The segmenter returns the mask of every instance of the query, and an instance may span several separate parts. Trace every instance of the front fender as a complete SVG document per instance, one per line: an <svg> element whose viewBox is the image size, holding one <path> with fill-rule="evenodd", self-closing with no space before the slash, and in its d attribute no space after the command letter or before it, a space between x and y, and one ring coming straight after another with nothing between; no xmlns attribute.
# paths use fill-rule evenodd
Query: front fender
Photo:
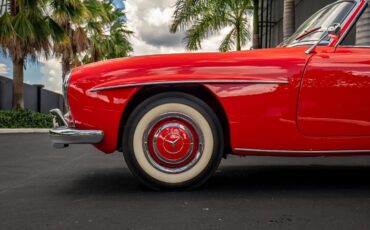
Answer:
<svg viewBox="0 0 370 230"><path fill-rule="evenodd" d="M92 130L96 129L104 131L104 138L102 142L94 146L106 153L112 153L117 150L118 138L119 134L118 132L122 116L123 113L127 105L130 100L140 88L136 87L124 89L98 92L92 92L89 90L83 90L75 85L71 84L69 91L68 96L73 121L77 129Z"/></svg>

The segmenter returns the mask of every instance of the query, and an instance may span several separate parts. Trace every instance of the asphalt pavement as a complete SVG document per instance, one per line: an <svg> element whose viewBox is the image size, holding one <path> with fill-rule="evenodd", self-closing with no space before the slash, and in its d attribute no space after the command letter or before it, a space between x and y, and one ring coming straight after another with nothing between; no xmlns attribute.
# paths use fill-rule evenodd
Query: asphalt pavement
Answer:
<svg viewBox="0 0 370 230"><path fill-rule="evenodd" d="M215 176L206 184L196 191L186 192L155 192L144 187L131 175L125 164L121 152L106 156L90 146L75 146L60 150L52 148L46 134L0 134L0 229L170 229L300 229L370 229L370 157L336 158L306 158L232 157L223 161Z"/></svg>

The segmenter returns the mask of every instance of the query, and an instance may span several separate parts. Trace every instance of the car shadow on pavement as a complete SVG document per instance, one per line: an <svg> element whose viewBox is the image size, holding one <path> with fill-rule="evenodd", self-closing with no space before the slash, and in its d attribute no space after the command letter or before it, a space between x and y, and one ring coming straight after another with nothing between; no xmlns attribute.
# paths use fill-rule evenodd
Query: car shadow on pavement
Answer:
<svg viewBox="0 0 370 230"><path fill-rule="evenodd" d="M229 166L221 168L211 180L208 184L208 189L212 189L221 191L230 190L269 191L297 191L299 190L311 192L316 191L337 191L340 189L370 190L370 184L368 179L370 175L370 166L314 166L251 166L247 167L239 166Z"/></svg>
<svg viewBox="0 0 370 230"><path fill-rule="evenodd" d="M195 194L211 194L223 196L228 193L232 194L239 193L265 196L269 194L278 194L285 195L290 197L295 194L305 195L318 194L328 194L332 197L345 195L346 191L354 192L358 195L368 196L370 189L370 167L368 166L241 166L222 166L209 181L201 187L188 193ZM64 187L62 193L66 195L94 195L105 196L122 194L143 193L150 193L155 192L143 186L139 182L127 169L117 168L110 169L100 169L91 173L87 173L83 176L75 177L72 182Z"/></svg>

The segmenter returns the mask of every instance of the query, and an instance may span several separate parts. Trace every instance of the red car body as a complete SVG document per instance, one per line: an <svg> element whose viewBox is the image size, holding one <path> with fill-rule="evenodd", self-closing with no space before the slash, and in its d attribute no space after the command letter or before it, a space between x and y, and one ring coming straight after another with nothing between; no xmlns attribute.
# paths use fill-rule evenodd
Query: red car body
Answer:
<svg viewBox="0 0 370 230"><path fill-rule="evenodd" d="M216 110L225 130L225 141L227 149L232 154L245 155L330 156L360 154L370 153L370 47L343 47L339 45L340 37L331 39L329 46L319 46L310 54L304 53L310 46L285 47L248 51L221 53L198 53L131 57L96 63L74 69L69 80L68 99L71 112L68 122L78 129L95 129L104 131L104 139L96 147L107 154L120 150L122 135L127 117L138 102L158 92L173 90L185 91L200 97ZM363 0L358 0L348 20L342 27L341 34L346 33L350 26L367 3Z"/></svg>

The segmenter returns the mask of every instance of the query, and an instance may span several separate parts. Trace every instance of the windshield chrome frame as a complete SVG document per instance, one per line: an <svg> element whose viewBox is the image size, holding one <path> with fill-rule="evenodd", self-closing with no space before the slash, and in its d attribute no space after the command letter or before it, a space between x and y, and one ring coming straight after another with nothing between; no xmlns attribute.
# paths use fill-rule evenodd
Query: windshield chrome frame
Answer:
<svg viewBox="0 0 370 230"><path fill-rule="evenodd" d="M370 7L368 0L365 0L365 4L363 5L361 9L359 9L359 12L353 20L349 25L347 29L346 30L341 32L341 35L337 42L334 46L336 49L341 44L351 30L352 28L358 21L364 12L364 10L368 7ZM343 47L354 47L352 46L340 46ZM355 0L357 3L358 4L360 0ZM363 46L366 48L370 47L370 46ZM351 16L353 13L352 11ZM355 7L356 9L358 8L356 7Z"/></svg>
<svg viewBox="0 0 370 230"><path fill-rule="evenodd" d="M324 7L319 10L319 11L315 12L315 14L320 11L325 9L333 6L334 5L345 2L350 2L354 3L354 5L352 9L348 13L344 20L341 24L342 27L347 24L351 17L358 8L358 6L361 0L339 0ZM314 40L316 41L308 41L298 42L294 44L285 46L285 47L289 47L306 46L314 45L318 40ZM330 46L331 43L332 45L333 39L328 40L330 41L323 41L318 45L322 46L322 44L329 46ZM341 31L341 39L345 33L346 35L348 31L348 27L346 31ZM324 31L323 36L326 36ZM305 21L301 24L303 25L306 21Z"/></svg>

